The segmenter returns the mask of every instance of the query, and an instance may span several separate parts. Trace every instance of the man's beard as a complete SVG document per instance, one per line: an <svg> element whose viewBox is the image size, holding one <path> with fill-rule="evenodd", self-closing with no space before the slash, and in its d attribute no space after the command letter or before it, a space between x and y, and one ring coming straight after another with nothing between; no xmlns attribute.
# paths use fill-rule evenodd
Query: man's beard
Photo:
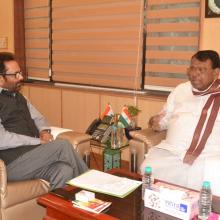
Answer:
<svg viewBox="0 0 220 220"><path fill-rule="evenodd" d="M15 88L15 92L17 92L21 90L22 83L20 82L18 83L17 83Z"/></svg>
<svg viewBox="0 0 220 220"><path fill-rule="evenodd" d="M23 85L19 82L10 87L8 87L8 90L11 92L15 92L15 93L20 91L21 89L21 85Z"/></svg>

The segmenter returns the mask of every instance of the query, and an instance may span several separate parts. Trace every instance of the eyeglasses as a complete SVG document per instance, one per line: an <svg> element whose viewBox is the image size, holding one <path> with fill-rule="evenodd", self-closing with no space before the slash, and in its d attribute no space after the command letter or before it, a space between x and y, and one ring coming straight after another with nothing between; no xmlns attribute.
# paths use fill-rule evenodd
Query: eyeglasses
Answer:
<svg viewBox="0 0 220 220"><path fill-rule="evenodd" d="M13 76L17 79L21 77L22 75L23 77L23 73L20 71L13 73L9 73L3 72L5 73L0 73L0 75L3 75L4 77L7 76Z"/></svg>

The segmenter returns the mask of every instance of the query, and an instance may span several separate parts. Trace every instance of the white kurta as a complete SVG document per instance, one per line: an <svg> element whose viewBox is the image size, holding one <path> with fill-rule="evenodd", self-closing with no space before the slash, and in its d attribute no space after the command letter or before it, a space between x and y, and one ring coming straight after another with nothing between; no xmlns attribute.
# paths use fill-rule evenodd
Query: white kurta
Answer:
<svg viewBox="0 0 220 220"><path fill-rule="evenodd" d="M178 85L175 89L169 96L166 105L162 111L165 112L165 116L160 123L162 128L167 130L167 135L165 140L150 150L141 166L141 172L143 173L144 168L147 164L152 167L155 178L161 179L166 181L196 189L200 189L203 180L210 180L213 194L220 195L220 175L216 175L220 167L220 116L219 112L212 131L212 132L208 139L204 149L197 159L194 162L191 166L183 163L182 161L185 154L191 143L195 129L199 120L203 108L210 95L198 96L193 95L190 82L189 82ZM209 117L210 110L208 114Z"/></svg>

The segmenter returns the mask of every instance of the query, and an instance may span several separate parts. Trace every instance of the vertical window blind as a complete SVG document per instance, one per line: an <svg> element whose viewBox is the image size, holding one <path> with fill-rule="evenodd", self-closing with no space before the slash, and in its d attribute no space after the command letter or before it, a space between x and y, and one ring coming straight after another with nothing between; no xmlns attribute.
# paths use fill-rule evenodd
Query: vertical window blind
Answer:
<svg viewBox="0 0 220 220"><path fill-rule="evenodd" d="M145 19L146 43L145 78L144 89L161 90L169 90L173 87L182 82L187 81L186 74L186 69L190 62L191 57L198 49L199 44L200 10L200 0L147 0L146 4Z"/></svg>
<svg viewBox="0 0 220 220"><path fill-rule="evenodd" d="M53 35L52 54L53 63L52 67L53 73L52 77L53 81L111 87L128 88L132 89L135 87L140 88L141 84L141 71L143 20L143 0L62 0L52 0Z"/></svg>
<svg viewBox="0 0 220 220"><path fill-rule="evenodd" d="M49 0L24 0L25 33L25 43L26 65L26 69L29 79L49 80L49 63L50 65L49 56L49 28L50 20L49 16L50 12L49 4Z"/></svg>

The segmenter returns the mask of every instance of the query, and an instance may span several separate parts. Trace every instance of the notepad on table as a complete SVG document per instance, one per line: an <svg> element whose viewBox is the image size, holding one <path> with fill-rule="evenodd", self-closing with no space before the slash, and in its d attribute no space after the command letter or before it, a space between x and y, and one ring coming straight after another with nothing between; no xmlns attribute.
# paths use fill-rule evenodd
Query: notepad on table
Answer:
<svg viewBox="0 0 220 220"><path fill-rule="evenodd" d="M67 182L67 184L76 186L85 189L110 195L115 196L121 198L123 198L132 192L139 186L143 183L140 181L134 180L124 177L119 177L111 174L96 170L89 170L89 171L75 178L74 178Z"/></svg>

